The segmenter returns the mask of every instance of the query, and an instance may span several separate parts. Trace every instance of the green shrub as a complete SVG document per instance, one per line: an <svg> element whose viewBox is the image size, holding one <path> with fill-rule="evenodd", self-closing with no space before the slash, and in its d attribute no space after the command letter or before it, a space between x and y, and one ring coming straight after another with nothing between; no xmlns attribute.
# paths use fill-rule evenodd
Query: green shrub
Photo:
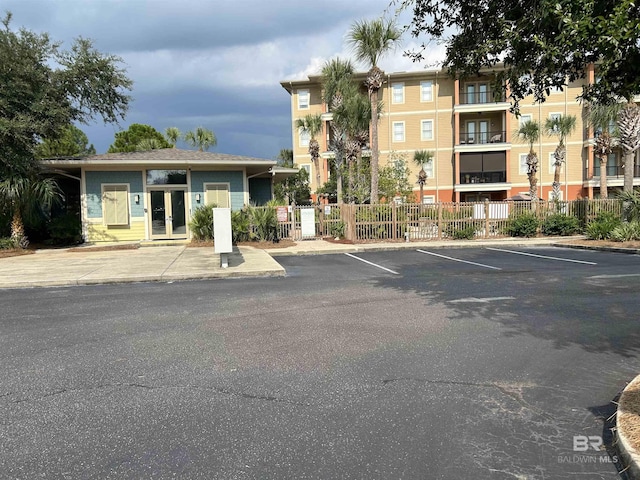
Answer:
<svg viewBox="0 0 640 480"><path fill-rule="evenodd" d="M340 220L339 222L333 223L330 227L330 232L333 237L338 238L342 238L344 237L346 225L345 225L344 221Z"/></svg>
<svg viewBox="0 0 640 480"><path fill-rule="evenodd" d="M610 236L611 239L618 242L627 241L640 240L640 221L633 221L629 222L622 223L613 229Z"/></svg>
<svg viewBox="0 0 640 480"><path fill-rule="evenodd" d="M250 221L249 214L245 209L241 210L233 211L231 215L232 235L233 242L235 243L248 241L250 238Z"/></svg>
<svg viewBox="0 0 640 480"><path fill-rule="evenodd" d="M543 221L541 229L544 235L555 236L566 236L575 234L580 231L580 223L577 217L572 216L568 216L560 213L556 213L549 216Z"/></svg>
<svg viewBox="0 0 640 480"><path fill-rule="evenodd" d="M517 237L531 237L536 236L539 225L539 221L535 214L528 212L510 218L506 231L510 236Z"/></svg>
<svg viewBox="0 0 640 480"><path fill-rule="evenodd" d="M250 221L253 226L253 231L258 241L274 241L278 239L277 230L277 218L276 209L269 207L264 208L249 208Z"/></svg>
<svg viewBox="0 0 640 480"><path fill-rule="evenodd" d="M5 250L12 249L16 248L16 244L12 238L0 238L0 250Z"/></svg>
<svg viewBox="0 0 640 480"><path fill-rule="evenodd" d="M194 240L211 240L214 238L213 227L213 208L217 207L216 203L196 207L189 224Z"/></svg>
<svg viewBox="0 0 640 480"><path fill-rule="evenodd" d="M457 240L470 240L474 238L477 229L475 225L469 225L462 228L454 228L450 230L451 231L446 234Z"/></svg>
<svg viewBox="0 0 640 480"><path fill-rule="evenodd" d="M626 221L631 222L640 220L640 192L636 191L630 192L622 192L617 196L623 201L623 214Z"/></svg>
<svg viewBox="0 0 640 480"><path fill-rule="evenodd" d="M63 215L52 219L47 225L48 239L44 242L51 245L72 245L82 243L82 226L80 218L75 214L71 213L67 213Z"/></svg>
<svg viewBox="0 0 640 480"><path fill-rule="evenodd" d="M609 239L613 230L621 224L621 220L615 215L609 212L602 212L597 215L595 219L587 225L585 232L588 239L597 240L604 240Z"/></svg>

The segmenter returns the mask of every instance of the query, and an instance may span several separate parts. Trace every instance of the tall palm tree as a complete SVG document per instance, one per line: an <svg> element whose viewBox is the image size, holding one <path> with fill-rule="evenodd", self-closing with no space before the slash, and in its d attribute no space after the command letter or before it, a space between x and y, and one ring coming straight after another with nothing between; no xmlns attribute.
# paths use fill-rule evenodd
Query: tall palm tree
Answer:
<svg viewBox="0 0 640 480"><path fill-rule="evenodd" d="M619 141L624 153L624 175L623 190L626 192L632 192L633 188L635 153L640 147L640 107L634 103L630 102L625 105L618 114L617 123L619 134Z"/></svg>
<svg viewBox="0 0 640 480"><path fill-rule="evenodd" d="M176 127L169 127L165 129L165 135L168 141L168 142L172 144L173 148L175 148L178 140L182 137L182 134L180 130Z"/></svg>
<svg viewBox="0 0 640 480"><path fill-rule="evenodd" d="M378 193L378 181L379 163L378 140L378 93L384 82L384 73L378 66L379 59L393 49L400 40L401 32L392 20L376 19L369 21L360 21L353 24L348 34L348 42L352 47L357 60L366 64L370 67L365 83L368 91L371 107L371 201L375 203L379 202Z"/></svg>
<svg viewBox="0 0 640 480"><path fill-rule="evenodd" d="M358 196L359 201L364 201L369 195L368 181L361 179L362 148L368 143L370 118L370 104L367 96L362 93L354 83L350 83L342 91L342 104L333 111L333 120L345 133L345 153L349 171L349 201L353 203ZM354 164L357 171L354 174ZM356 175L358 184L356 190Z"/></svg>
<svg viewBox="0 0 640 480"><path fill-rule="evenodd" d="M353 67L350 61L338 58L327 61L322 68L323 100L331 112L340 109L344 102L343 92L352 88L353 84L352 76L353 74ZM331 126L332 134L329 146L330 150L334 152L334 163L336 175L337 191L337 203L343 203L343 188L342 181L343 161L345 156L346 138L346 128L340 122L332 121Z"/></svg>
<svg viewBox="0 0 640 480"><path fill-rule="evenodd" d="M217 145L217 139L213 131L212 131L200 126L194 131L185 132L184 139L191 147L198 147L199 151L203 151L207 150L211 147Z"/></svg>
<svg viewBox="0 0 640 480"><path fill-rule="evenodd" d="M38 211L39 207L45 210L49 209L53 203L60 200L62 196L57 184L52 178L43 177L37 169L32 171L20 173L10 171L0 183L0 202L6 206L12 215L11 228L11 238L15 246L26 248L29 242L25 234L24 218L33 218Z"/></svg>
<svg viewBox="0 0 640 480"><path fill-rule="evenodd" d="M616 103L611 104L593 104L588 107L586 121L594 130L594 154L599 159L600 167L600 197L604 199L608 198L607 177L607 169L608 157L613 151L615 140L618 136L616 120L622 106L622 104ZM611 125L615 126L613 132L611 130Z"/></svg>
<svg viewBox="0 0 640 480"><path fill-rule="evenodd" d="M321 187L321 179L319 159L320 157L320 148L316 136L322 132L322 119L320 114L308 114L301 118L296 120L295 124L296 128L300 129L306 132L310 137L308 149L314 167L316 180L316 190Z"/></svg>
<svg viewBox="0 0 640 480"><path fill-rule="evenodd" d="M545 124L545 128L549 136L558 136L559 142L554 152L554 180L552 186L552 197L554 202L558 202L560 198L560 170L563 164L566 160L566 150L565 139L575 131L577 118L573 115L569 115L546 119Z"/></svg>
<svg viewBox="0 0 640 480"><path fill-rule="evenodd" d="M418 150L414 152L413 162L418 166L420 166L420 170L418 174L418 183L420 187L419 202L422 206L423 202L424 186L427 182L428 176L424 169L424 165L432 162L434 157L434 153L430 151L424 150Z"/></svg>
<svg viewBox="0 0 640 480"><path fill-rule="evenodd" d="M521 140L529 144L530 150L526 160L527 166L527 172L530 188L530 195L533 207L534 209L538 200L537 191L537 181L538 159L533 147L540 137L540 126L537 121L529 120L520 126L516 133Z"/></svg>

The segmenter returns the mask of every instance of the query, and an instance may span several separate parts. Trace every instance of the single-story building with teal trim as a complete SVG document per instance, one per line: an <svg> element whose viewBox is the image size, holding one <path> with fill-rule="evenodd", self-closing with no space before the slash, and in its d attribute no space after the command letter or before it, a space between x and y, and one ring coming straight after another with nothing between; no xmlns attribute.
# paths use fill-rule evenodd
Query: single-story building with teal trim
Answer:
<svg viewBox="0 0 640 480"><path fill-rule="evenodd" d="M84 238L86 242L101 242L180 239L190 239L189 220L196 208L213 203L220 207L230 207L233 211L252 204L261 205L272 199L274 183L296 173L296 169L278 167L275 160L246 157L234 155L169 148L140 152L112 153L82 157L65 157L42 160L45 170L65 179L63 190L77 190Z"/></svg>

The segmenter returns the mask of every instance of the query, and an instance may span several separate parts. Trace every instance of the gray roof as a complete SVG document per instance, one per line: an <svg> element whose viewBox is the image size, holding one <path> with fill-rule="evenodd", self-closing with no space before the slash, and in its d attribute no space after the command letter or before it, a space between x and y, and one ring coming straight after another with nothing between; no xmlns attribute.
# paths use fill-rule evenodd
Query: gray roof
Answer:
<svg viewBox="0 0 640 480"><path fill-rule="evenodd" d="M80 157L62 157L46 159L42 163L56 165L76 165L117 164L121 165L126 164L169 164L234 165L263 165L267 167L278 163L274 160L213 152L206 152L173 148L167 148L145 151L114 153L110 153Z"/></svg>

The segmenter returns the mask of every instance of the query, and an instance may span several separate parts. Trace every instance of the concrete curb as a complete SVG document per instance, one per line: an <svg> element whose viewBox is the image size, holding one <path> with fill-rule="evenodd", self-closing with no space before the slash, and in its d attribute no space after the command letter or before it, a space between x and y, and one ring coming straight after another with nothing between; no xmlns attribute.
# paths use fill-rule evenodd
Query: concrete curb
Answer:
<svg viewBox="0 0 640 480"><path fill-rule="evenodd" d="M422 248L436 249L449 248L476 248L488 246L493 246L506 245L518 247L543 246L564 246L557 243L557 239L547 239L549 238L537 239L504 238L493 240L446 241L422 242L416 242L385 244L378 244L374 243L366 244L343 244L339 247L332 247L324 249L301 249L296 247L296 251L286 250L263 250L273 257L284 256L312 255L335 254L363 252L370 251L374 252L404 250L412 250ZM583 238L584 237L566 237L567 240Z"/></svg>
<svg viewBox="0 0 640 480"><path fill-rule="evenodd" d="M616 431L617 441L616 445L620 455L624 463L627 467L626 472L630 478L640 479L640 454L632 445L624 428L621 428L621 415L624 414L624 406L629 395L628 391L632 388L636 389L640 387L640 374L627 385L620 396L618 406L616 413L616 423L617 427Z"/></svg>
<svg viewBox="0 0 640 480"><path fill-rule="evenodd" d="M560 247L576 249L601 251L618 253L633 254L640 254L640 249L630 248L614 247L600 246L594 245L592 246L588 245L566 244L561 243L557 243L552 246Z"/></svg>

